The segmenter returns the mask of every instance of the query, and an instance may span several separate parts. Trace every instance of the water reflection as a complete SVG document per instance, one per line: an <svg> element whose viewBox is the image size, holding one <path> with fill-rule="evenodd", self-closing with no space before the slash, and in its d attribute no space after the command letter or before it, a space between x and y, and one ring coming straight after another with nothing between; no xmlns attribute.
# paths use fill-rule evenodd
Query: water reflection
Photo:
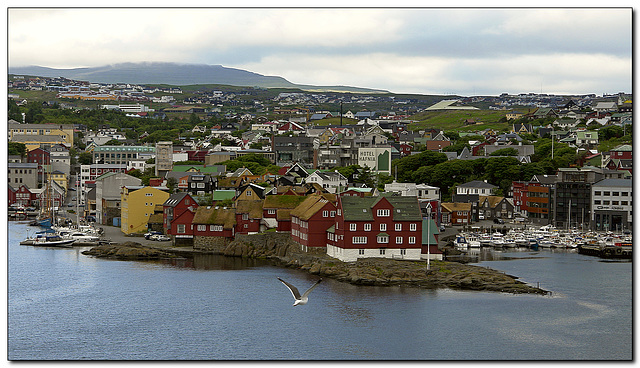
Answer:
<svg viewBox="0 0 640 368"><path fill-rule="evenodd" d="M193 258L173 258L160 260L159 263L180 268L186 268L198 270L239 270L270 265L274 263L268 260L243 258L239 257L230 257L221 255L203 254L194 254Z"/></svg>

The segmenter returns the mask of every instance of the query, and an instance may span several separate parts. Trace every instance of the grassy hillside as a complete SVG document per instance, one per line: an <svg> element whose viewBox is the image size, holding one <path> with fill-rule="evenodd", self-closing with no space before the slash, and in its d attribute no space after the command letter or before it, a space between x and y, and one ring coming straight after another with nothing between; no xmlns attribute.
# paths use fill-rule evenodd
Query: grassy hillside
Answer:
<svg viewBox="0 0 640 368"><path fill-rule="evenodd" d="M419 130L429 128L435 128L444 130L471 131L481 130L489 128L501 130L511 126L504 121L507 111L485 110L440 110L438 111L428 111L417 114L411 117L412 120L417 120L417 122L410 125L408 129L415 130ZM476 124L466 125L464 122L469 119L475 120Z"/></svg>

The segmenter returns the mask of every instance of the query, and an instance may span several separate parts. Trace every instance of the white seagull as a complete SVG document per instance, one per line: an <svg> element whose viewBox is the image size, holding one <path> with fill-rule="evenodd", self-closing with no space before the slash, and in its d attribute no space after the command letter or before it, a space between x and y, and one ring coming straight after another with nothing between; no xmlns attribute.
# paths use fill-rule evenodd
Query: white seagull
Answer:
<svg viewBox="0 0 640 368"><path fill-rule="evenodd" d="M295 300L293 306L302 305L307 304L308 300L308 296L313 289L323 280L321 278L305 292L301 295L296 287L286 282L280 278L278 276L278 280L282 282L284 285L288 287L292 294Z"/></svg>

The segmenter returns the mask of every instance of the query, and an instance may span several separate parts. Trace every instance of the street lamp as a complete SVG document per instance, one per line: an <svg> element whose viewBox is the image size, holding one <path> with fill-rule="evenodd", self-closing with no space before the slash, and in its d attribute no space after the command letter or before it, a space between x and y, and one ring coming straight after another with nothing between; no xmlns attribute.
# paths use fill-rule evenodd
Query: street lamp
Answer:
<svg viewBox="0 0 640 368"><path fill-rule="evenodd" d="M427 231L428 232L427 237L427 271L431 270L430 269L430 239L431 235L430 232L431 212L431 206L427 207L428 218L428 222Z"/></svg>

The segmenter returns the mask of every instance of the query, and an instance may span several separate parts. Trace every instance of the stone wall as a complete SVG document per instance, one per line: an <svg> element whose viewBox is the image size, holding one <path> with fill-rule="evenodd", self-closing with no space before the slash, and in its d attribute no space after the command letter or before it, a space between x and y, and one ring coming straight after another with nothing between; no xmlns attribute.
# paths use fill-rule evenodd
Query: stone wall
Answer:
<svg viewBox="0 0 640 368"><path fill-rule="evenodd" d="M232 240L222 237L202 236L194 236L193 241L193 248L197 250L210 251L222 253L227 246Z"/></svg>

